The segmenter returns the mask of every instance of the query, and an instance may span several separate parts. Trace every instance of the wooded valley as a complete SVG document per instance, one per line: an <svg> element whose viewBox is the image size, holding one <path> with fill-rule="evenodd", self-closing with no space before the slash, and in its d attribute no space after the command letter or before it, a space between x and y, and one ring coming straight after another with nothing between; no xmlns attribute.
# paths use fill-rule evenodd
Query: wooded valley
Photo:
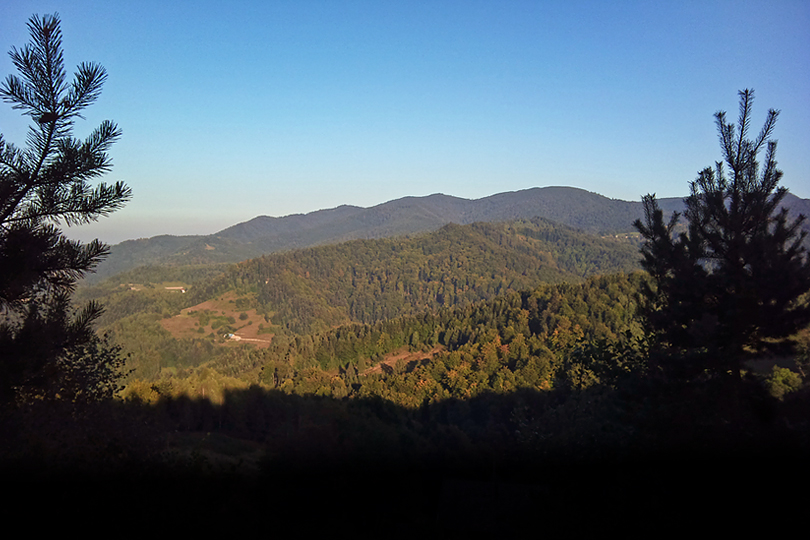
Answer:
<svg viewBox="0 0 810 540"><path fill-rule="evenodd" d="M89 183L112 167L108 149L122 134L115 123L105 120L83 141L73 137L73 123L99 95L107 73L99 64L81 63L71 83L66 82L58 14L30 18L31 43L9 54L19 73L0 82L0 97L31 120L24 148L0 139L0 476L11 497L5 507L12 518L36 514L64 534L73 522L85 535L94 523L112 531L172 534L221 525L225 532L394 536L491 537L604 534L609 529L657 536L675 526L730 536L764 515L769 525L800 520L806 510L802 496L810 438L810 261L805 201L781 188L772 133L779 111L769 110L759 136L748 139L753 90L740 91L740 119L736 125L715 114L723 160L699 172L686 199L658 199L651 194L634 204L571 188L535 188L471 201L442 195L408 197L366 209L346 206L282 218L258 217L211 235L131 240L113 247L67 239L61 225L86 224L121 208L133 195L126 183Z"/></svg>
<svg viewBox="0 0 810 540"><path fill-rule="evenodd" d="M100 301L106 308L98 327L126 356L124 387L115 405L90 406L67 424L51 405L46 423L36 405L27 413L35 419L17 435L25 439L49 432L39 450L50 459L73 464L84 475L114 471L132 460L166 493L187 498L181 506L195 511L214 503L190 495L186 488L203 478L256 495L267 484L317 500L324 516L346 510L334 499L349 494L374 512L368 523L385 523L401 508L411 513L409 532L431 525L440 508L455 508L439 521L468 532L471 509L492 495L446 494L446 489L504 489L487 510L485 529L524 530L539 505L559 516L571 516L570 504L583 504L571 482L594 487L606 482L623 491L622 502L606 503L595 515L617 515L633 503L657 518L682 504L679 498L704 474L731 475L721 491L742 489L730 469L747 460L776 455L789 459L804 451L806 398L801 376L808 368L809 333L798 334L798 355L752 354L746 386L731 393L716 379L679 386L648 374L649 347L642 321L643 290L651 278L639 269L638 239L595 236L539 219L446 226L438 231L405 238L363 240L268 255L233 265L160 266L142 267L76 290L75 302ZM644 476L662 460L675 460L661 484L650 484ZM256 502L220 503L248 522ZM529 512L515 516L500 507L506 495ZM301 482L351 482L303 493ZM390 504L375 503L373 492L385 492ZM650 506L649 492L667 507ZM273 503L288 509L284 496ZM552 530L561 524L548 517Z"/></svg>

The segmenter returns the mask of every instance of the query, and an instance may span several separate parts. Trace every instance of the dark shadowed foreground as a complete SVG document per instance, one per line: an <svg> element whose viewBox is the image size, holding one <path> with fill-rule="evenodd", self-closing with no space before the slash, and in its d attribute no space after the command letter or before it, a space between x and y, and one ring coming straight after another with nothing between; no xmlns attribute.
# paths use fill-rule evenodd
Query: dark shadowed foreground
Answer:
<svg viewBox="0 0 810 540"><path fill-rule="evenodd" d="M62 531L69 528L160 531L212 530L274 532L350 531L354 535L466 537L479 534L501 537L557 533L579 534L613 529L653 533L700 526L702 530L740 530L775 515L799 516L794 486L806 485L808 392L796 392L780 403L752 384L730 389L711 384L677 388L637 380L617 389L595 386L585 390L523 391L503 395L487 394L465 401L451 400L415 409L402 408L380 399L339 400L252 389L230 392L220 407L206 400L165 399L152 406L130 401L78 408L51 402L3 415L3 479L14 500L5 506L11 514L34 511L49 516L45 528Z"/></svg>

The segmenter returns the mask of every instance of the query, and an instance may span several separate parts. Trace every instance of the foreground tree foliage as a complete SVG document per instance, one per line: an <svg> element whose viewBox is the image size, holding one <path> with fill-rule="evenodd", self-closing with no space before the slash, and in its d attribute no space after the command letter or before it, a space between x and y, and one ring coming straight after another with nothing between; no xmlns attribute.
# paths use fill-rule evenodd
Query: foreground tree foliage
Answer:
<svg viewBox="0 0 810 540"><path fill-rule="evenodd" d="M31 41L21 49L12 48L9 54L20 75L9 75L0 86L0 97L32 120L24 149L0 139L0 382L0 398L4 403L26 397L57 397L70 400L90 400L111 395L121 362L117 348L95 334L91 323L101 314L101 307L92 301L75 314L70 306L70 296L77 280L96 266L109 251L98 239L86 244L67 239L58 225L76 225L94 221L121 207L132 195L125 183L90 185L90 181L109 171L111 163L107 150L121 136L117 125L106 120L83 141L72 137L74 122L99 95L107 74L102 66L90 63L80 63L72 81L67 80L63 57L59 16L32 17L28 23Z"/></svg>
<svg viewBox="0 0 810 540"><path fill-rule="evenodd" d="M806 233L800 230L805 217L801 215L791 220L786 209L779 207L788 190L778 185L782 175L775 161L776 141L770 140L779 111L770 110L760 133L753 139L748 138L752 112L753 90L740 91L740 113L738 126L727 123L724 111L715 115L724 160L703 170L690 185L691 193L686 200L686 231L675 234L680 216L676 213L666 225L654 195L644 197L645 221L637 220L634 224L646 241L642 249L644 267L652 276L654 283L647 291L647 325L655 346L651 360L660 359L664 368L674 375L688 379L707 371L716 375L730 374L738 380L741 375L741 364L746 351L759 351L771 344L783 341L810 323L810 306L798 299L810 289L810 261L802 245ZM764 148L765 160L761 166L757 156Z"/></svg>

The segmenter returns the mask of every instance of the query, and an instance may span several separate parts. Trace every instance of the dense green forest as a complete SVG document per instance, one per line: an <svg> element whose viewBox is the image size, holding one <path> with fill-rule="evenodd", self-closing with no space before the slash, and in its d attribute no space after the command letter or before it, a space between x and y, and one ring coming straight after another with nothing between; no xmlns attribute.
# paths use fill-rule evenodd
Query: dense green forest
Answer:
<svg viewBox="0 0 810 540"><path fill-rule="evenodd" d="M129 407L151 407L163 427L190 435L169 443L181 457L194 447L215 470L239 456L245 468L263 467L237 439L264 445L282 462L300 460L303 447L316 460L371 459L367 452L384 452L384 461L443 460L461 449L474 462L501 450L544 454L556 460L667 451L682 444L687 457L696 438L709 448L739 442L743 450L765 436L757 418L778 413L795 423L778 435L790 447L800 432L803 376L808 367L808 332L798 334L798 354L790 358L751 359L748 406L734 411L732 432L723 426L733 405L719 405L717 397L727 395L712 382L676 391L652 377L639 378L647 370L649 350L641 309L650 276L637 270L640 257L632 242L600 239L541 219L496 224L450 225L436 232L411 238L364 240L270 255L231 266L145 267L79 291L76 297L102 299L108 309L101 328L125 347L131 372L122 396ZM262 345L227 340L222 332L239 332L255 321ZM178 337L166 328L184 317L195 324L193 337ZM228 436L212 447L207 435L201 440L191 434L213 431ZM696 414L705 420L690 424Z"/></svg>
<svg viewBox="0 0 810 540"><path fill-rule="evenodd" d="M576 381L579 386L599 383L636 362L646 353L638 304L647 281L637 270L640 257L632 241L599 238L538 218L528 221L446 226L439 231L409 238L363 240L269 255L230 266L212 265L138 268L98 285L79 288L77 301L103 300L106 310L98 324L128 355L127 397L153 401L170 396L204 397L222 402L227 391L254 385L291 394L346 398L376 396L407 407L522 389L547 390ZM786 365L775 366L776 371L764 375L765 384L780 397L799 387L797 368L786 374ZM252 326L258 344L226 338ZM185 319L197 330L181 335L172 332L173 322ZM223 310L194 308L221 297Z"/></svg>
<svg viewBox="0 0 810 540"><path fill-rule="evenodd" d="M110 505L93 487L123 470L121 503L137 506L144 484L156 490L151 503L183 512L227 511L240 524L255 526L266 505L294 513L300 499L318 507L319 526L359 511L366 526L382 526L400 518L404 534L481 532L511 534L534 528L540 514L548 531L593 531L597 522L622 516L640 525L685 509L685 500L732 509L741 498L758 494L761 484L736 473L744 463L793 462L806 452L807 401L804 375L809 367L810 333L803 331L794 356L765 358L751 354L745 387L731 392L717 379L675 385L649 372L650 343L643 324L644 294L651 276L638 270L638 248L627 240L603 239L539 220L454 226L411 238L365 240L276 254L228 266L143 267L76 291L76 301L99 300L107 307L98 328L122 347L127 360L126 386L115 403L102 406L33 405L15 419L15 440L27 442L4 449L5 461L28 478L43 477L42 459L81 474L86 496L102 509ZM721 482L714 491L724 502L690 492L708 477ZM232 341L225 334L251 329L262 342ZM792 509L779 490L762 508ZM587 508L593 521L571 522L577 508ZM213 484L220 493L243 495L232 499L212 495ZM280 530L300 529L285 519ZM190 328L182 335L175 330L182 321Z"/></svg>
<svg viewBox="0 0 810 540"><path fill-rule="evenodd" d="M402 316L370 324L352 323L325 331L299 335L289 333L277 335L267 348L257 349L247 345L220 353L215 360L200 366L187 363L188 368L172 371L172 377L162 378L162 392L200 394L204 375L208 377L208 397L215 397L214 380L218 375L226 379L241 378L246 382L296 393L341 397L373 393L402 404L418 405L425 400L438 401L450 397L464 398L490 391L505 392L520 388L551 388L571 354L585 343L596 342L627 345L641 332L634 318L641 274L621 275L593 279L577 284L543 285L531 291L512 291L489 301ZM130 393L150 385L133 382L128 389ZM391 394L393 386L399 388L396 398Z"/></svg>
<svg viewBox="0 0 810 540"><path fill-rule="evenodd" d="M263 257L239 264L235 270L210 283L207 288L199 287L192 294L200 300L227 288L257 287L257 301L273 312L275 321L295 332L304 332L351 321L374 322L400 315L487 299L509 290L528 288L536 283L575 280L598 272L637 269L637 255L630 245L595 238L541 219L530 221L499 224L479 223L467 226L449 225L437 232L409 239L362 240Z"/></svg>
<svg viewBox="0 0 810 540"><path fill-rule="evenodd" d="M468 305L514 291L528 290L542 283L576 282L596 273L637 269L638 254L629 242L594 237L566 227L539 219L498 224L449 225L434 233L399 239L358 240L341 244L270 255L231 266L145 267L122 274L100 285L79 288L76 301L99 300L105 304L105 312L99 320L100 331L109 333L130 354L131 378L153 380L165 369L188 368L216 359L235 365L234 355L257 356L251 345L222 348L223 335L239 324L225 320L223 327L198 314L197 330L210 326L204 333L174 337L164 323L191 310L193 306L218 298L232 296L233 320L241 316L258 329L259 337L272 338L272 352L294 337L311 341L315 335L335 328L358 323L372 325L407 316L433 316L439 310ZM386 350L367 354L367 358L390 352ZM397 336L396 345L408 344L410 333L404 342ZM176 292L180 285L188 289L186 294Z"/></svg>

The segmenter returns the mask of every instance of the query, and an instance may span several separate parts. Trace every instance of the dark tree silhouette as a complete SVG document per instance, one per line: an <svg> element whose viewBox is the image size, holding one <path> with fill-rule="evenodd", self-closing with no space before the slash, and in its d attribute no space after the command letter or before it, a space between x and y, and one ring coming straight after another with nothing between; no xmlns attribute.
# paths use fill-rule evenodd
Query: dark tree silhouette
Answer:
<svg viewBox="0 0 810 540"><path fill-rule="evenodd" d="M667 224L653 194L644 196L645 220L633 223L645 240L642 250L644 267L652 276L653 285L647 290L646 323L662 366L688 378L699 373L730 374L739 379L742 360L746 351L760 350L768 344L783 341L810 322L810 308L798 298L810 289L810 261L801 244L806 234L801 228L805 215L790 219L787 210L779 206L788 190L778 185L783 173L777 169L775 158L776 141L770 140L779 111L769 110L763 129L754 139L749 139L753 90L740 91L740 113L738 125L727 123L724 111L715 115L723 157L713 168L705 168L690 185L691 195L686 199L685 230L678 232L680 215L676 213ZM764 148L765 160L761 167L757 156Z"/></svg>
<svg viewBox="0 0 810 540"><path fill-rule="evenodd" d="M98 239L86 244L67 239L59 227L91 222L121 207L132 195L125 183L90 185L90 181L110 170L109 147L121 136L117 125L106 120L82 142L71 135L74 122L99 95L107 74L100 64L80 63L72 81L67 80L64 66L59 16L46 16L29 19L30 42L20 50L12 48L9 54L20 75L9 75L0 85L0 97L32 120L24 149L6 142L0 134L0 400L7 401L24 395L50 395L70 399L106 395L118 363L117 349L96 336L91 325L102 309L92 302L75 314L70 306L70 295L77 280L96 266L109 251Z"/></svg>

